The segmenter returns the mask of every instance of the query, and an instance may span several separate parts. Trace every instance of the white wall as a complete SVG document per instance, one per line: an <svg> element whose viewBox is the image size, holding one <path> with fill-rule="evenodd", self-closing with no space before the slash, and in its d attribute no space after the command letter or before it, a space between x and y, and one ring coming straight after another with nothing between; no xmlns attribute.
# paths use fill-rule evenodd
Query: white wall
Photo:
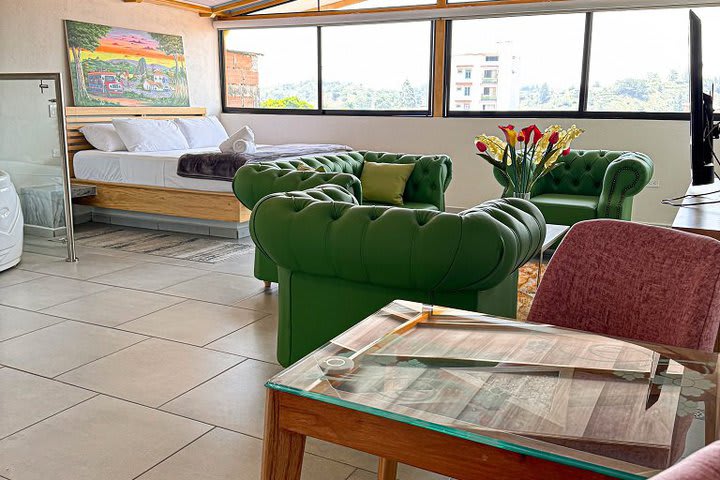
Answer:
<svg viewBox="0 0 720 480"><path fill-rule="evenodd" d="M492 175L490 166L475 155L473 139L476 134L498 132L497 125L508 123L503 119L419 118L401 117L361 117L224 114L221 119L230 133L247 124L253 128L259 143L317 142L344 143L356 148L411 153L446 153L453 159L453 180L447 194L447 205L455 207L469 207L487 199L496 198L502 192ZM531 119L512 119L511 123L521 127L534 122L541 127L556 123L566 126L575 123L587 132L575 142L574 147L590 149L595 148L638 151L648 154L655 162L655 177L659 180L660 189L647 189L635 199L633 220L661 224L671 224L676 212L675 208L659 204L662 198L683 194L689 183L689 123L681 121L618 120L582 119L573 120Z"/></svg>
<svg viewBox="0 0 720 480"><path fill-rule="evenodd" d="M214 115L220 111L218 43L217 33L209 19L199 17L197 13L146 3L125 3L120 0L0 0L0 72L61 72L64 78L67 104L72 105L63 20L69 19L161 33L178 34L183 36L190 88L191 106L204 106Z"/></svg>

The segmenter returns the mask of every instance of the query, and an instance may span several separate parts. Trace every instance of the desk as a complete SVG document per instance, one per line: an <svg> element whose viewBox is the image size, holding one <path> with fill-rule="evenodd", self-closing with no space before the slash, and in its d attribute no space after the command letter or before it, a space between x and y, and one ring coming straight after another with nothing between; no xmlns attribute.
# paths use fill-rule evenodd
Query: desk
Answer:
<svg viewBox="0 0 720 480"><path fill-rule="evenodd" d="M462 480L474 480L478 478L552 480L646 479L717 438L718 354L626 341L558 327L518 322L476 313L395 301L271 379L268 386L262 480L299 480L306 435L386 458L380 471L382 480L394 478L396 461Z"/></svg>
<svg viewBox="0 0 720 480"><path fill-rule="evenodd" d="M683 201L683 207L678 207L678 211L671 228L707 236L720 240L720 203L705 205L692 205L699 203L714 200L720 201L720 193L702 197L688 198ZM707 192L711 192L720 190L720 181L716 180L714 184L703 186L691 186L687 191L687 195L703 194Z"/></svg>

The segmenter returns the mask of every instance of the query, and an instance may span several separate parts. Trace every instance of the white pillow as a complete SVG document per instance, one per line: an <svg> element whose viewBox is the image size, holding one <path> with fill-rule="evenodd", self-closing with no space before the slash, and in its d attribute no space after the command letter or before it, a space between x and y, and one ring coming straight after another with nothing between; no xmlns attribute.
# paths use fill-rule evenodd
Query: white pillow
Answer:
<svg viewBox="0 0 720 480"><path fill-rule="evenodd" d="M228 134L218 119L214 116L188 119L183 118L174 120L180 130L187 140L190 148L217 147L228 138Z"/></svg>
<svg viewBox="0 0 720 480"><path fill-rule="evenodd" d="M108 152L119 151L123 151L127 150L125 145L112 124L108 123L103 123L101 124L91 124L83 126L79 130L90 144L97 149Z"/></svg>
<svg viewBox="0 0 720 480"><path fill-rule="evenodd" d="M145 152L175 150L183 150L189 148L189 144L177 125L171 120L133 119L113 119L113 124L116 130L129 152Z"/></svg>

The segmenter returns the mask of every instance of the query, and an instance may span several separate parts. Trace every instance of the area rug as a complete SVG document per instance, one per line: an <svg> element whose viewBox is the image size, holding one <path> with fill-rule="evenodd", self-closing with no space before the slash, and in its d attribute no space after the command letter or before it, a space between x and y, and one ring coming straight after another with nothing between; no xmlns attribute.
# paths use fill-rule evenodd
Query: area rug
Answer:
<svg viewBox="0 0 720 480"><path fill-rule="evenodd" d="M526 321L537 289L537 274L538 264L536 259L522 266L519 270L518 293L517 320L522 321ZM543 263L543 273L547 265Z"/></svg>
<svg viewBox="0 0 720 480"><path fill-rule="evenodd" d="M89 223L78 225L75 230L75 236L76 244L96 248L107 248L136 253L141 253L202 263L215 264L239 255L254 253L254 246L250 240L234 240L198 235L152 230L111 225Z"/></svg>

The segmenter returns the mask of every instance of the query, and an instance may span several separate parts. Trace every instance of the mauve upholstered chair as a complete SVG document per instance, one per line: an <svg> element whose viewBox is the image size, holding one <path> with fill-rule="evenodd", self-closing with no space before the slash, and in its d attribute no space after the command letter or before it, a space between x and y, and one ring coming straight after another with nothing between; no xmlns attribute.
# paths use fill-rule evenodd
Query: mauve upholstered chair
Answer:
<svg viewBox="0 0 720 480"><path fill-rule="evenodd" d="M528 321L551 324L600 334L707 351L714 351L720 324L720 242L709 238L670 229L617 220L591 220L578 223L571 228L550 261L531 308Z"/></svg>
<svg viewBox="0 0 720 480"><path fill-rule="evenodd" d="M687 458L668 469L653 477L652 480L711 480L720 479L720 441L711 444L691 455Z"/></svg>

